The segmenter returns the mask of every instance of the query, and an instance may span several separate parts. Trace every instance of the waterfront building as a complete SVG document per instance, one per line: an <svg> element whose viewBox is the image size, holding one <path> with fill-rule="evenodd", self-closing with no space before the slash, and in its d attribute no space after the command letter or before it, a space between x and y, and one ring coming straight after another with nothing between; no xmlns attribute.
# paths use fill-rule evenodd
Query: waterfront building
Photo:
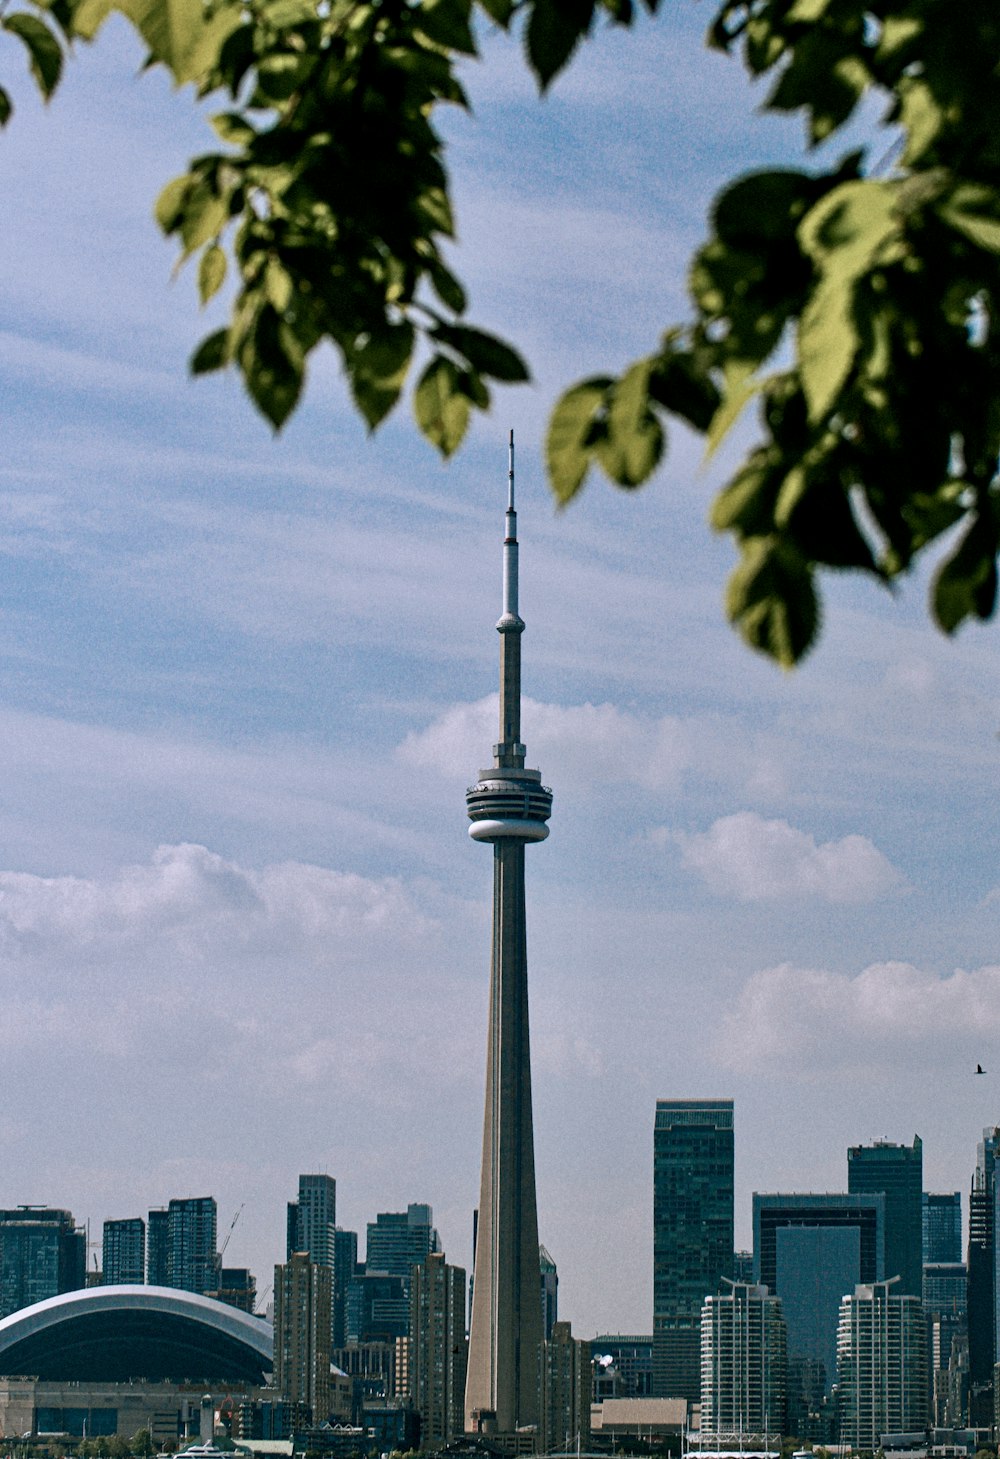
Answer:
<svg viewBox="0 0 1000 1459"><path fill-rule="evenodd" d="M274 1267L274 1381L281 1398L289 1403L307 1405L314 1424L325 1423L330 1412L332 1269L311 1261L307 1253L293 1253L289 1260Z"/></svg>
<svg viewBox="0 0 1000 1459"><path fill-rule="evenodd" d="M334 1265L334 1243L336 1227L336 1180L325 1174L300 1174L298 1184L298 1198L287 1204L286 1227L286 1261L296 1252L306 1252L314 1263L330 1267Z"/></svg>
<svg viewBox="0 0 1000 1459"><path fill-rule="evenodd" d="M72 1214L68 1210L25 1205L0 1211L0 1319L22 1308L58 1295L84 1288L86 1276L86 1232L75 1224Z"/></svg>
<svg viewBox="0 0 1000 1459"><path fill-rule="evenodd" d="M798 1438L826 1441L831 1417L825 1408L832 1396L837 1370L837 1334L841 1299L859 1284L883 1280L885 1196L881 1194L804 1193L753 1193L753 1217L755 1278L781 1299L788 1344L788 1427Z"/></svg>
<svg viewBox="0 0 1000 1459"><path fill-rule="evenodd" d="M848 1190L850 1194L884 1193L884 1278L900 1277L899 1292L920 1298L922 1287L923 1235L922 1144L920 1137L914 1136L912 1147L880 1140L869 1146L855 1146L848 1149Z"/></svg>
<svg viewBox="0 0 1000 1459"><path fill-rule="evenodd" d="M471 837L493 846L493 922L483 1146L465 1416L467 1431L494 1430L505 1435L538 1423L537 1351L542 1338L538 1232L534 1166L526 954L524 856L526 845L546 838L552 798L538 771L525 767L526 749L521 737L521 639L525 625L518 612L518 549L514 491L513 436L511 432L503 561L502 613L496 627L500 635L500 704L498 741L494 746L493 761L466 795Z"/></svg>
<svg viewBox="0 0 1000 1459"><path fill-rule="evenodd" d="M733 1264L734 1152L733 1100L657 1100L654 1130L653 1250L653 1379L655 1395L698 1401L700 1389L700 1329L703 1298L717 1293L723 1280L731 1278Z"/></svg>
<svg viewBox="0 0 1000 1459"><path fill-rule="evenodd" d="M957 1191L952 1193L922 1193L922 1258L924 1264L957 1263L963 1261L961 1193Z"/></svg>
<svg viewBox="0 0 1000 1459"><path fill-rule="evenodd" d="M464 1433L464 1411L467 1362L467 1344L465 1329L466 1273L462 1268L447 1264L441 1252L429 1252L421 1263L413 1266L410 1293L409 1378L408 1386L412 1404L420 1416L421 1447L446 1444Z"/></svg>
<svg viewBox="0 0 1000 1459"><path fill-rule="evenodd" d="M858 1286L842 1300L838 1328L838 1397L840 1441L856 1450L874 1452L880 1448L883 1434L912 1434L926 1430L928 1418L925 1326L920 1298L893 1291L896 1284L890 1281Z"/></svg>
<svg viewBox="0 0 1000 1459"><path fill-rule="evenodd" d="M142 1284L145 1280L146 1234L145 1221L140 1217L122 1219L106 1220L103 1225L102 1260L102 1285Z"/></svg>
<svg viewBox="0 0 1000 1459"><path fill-rule="evenodd" d="M570 1323L556 1321L550 1336L540 1343L538 1372L539 1392L538 1454L549 1454L587 1451L590 1439L591 1387L591 1368L589 1343L573 1338Z"/></svg>
<svg viewBox="0 0 1000 1459"><path fill-rule="evenodd" d="M701 1444L725 1448L736 1445L738 1449L772 1447L784 1431L787 1370L787 1339L780 1299L769 1294L765 1286L734 1282L724 1294L706 1297L701 1314Z"/></svg>

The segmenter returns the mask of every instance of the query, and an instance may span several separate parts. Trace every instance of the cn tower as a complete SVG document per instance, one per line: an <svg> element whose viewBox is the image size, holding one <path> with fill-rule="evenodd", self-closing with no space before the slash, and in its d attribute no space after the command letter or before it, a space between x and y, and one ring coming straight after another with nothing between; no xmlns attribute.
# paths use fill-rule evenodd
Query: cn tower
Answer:
<svg viewBox="0 0 1000 1459"><path fill-rule="evenodd" d="M494 846L493 923L483 1151L465 1407L466 1430L508 1433L538 1423L538 1347L543 1337L533 1140L526 951L524 853L526 844L547 838L552 795L537 770L526 769L520 724L522 620L518 612L518 549L514 492L514 432L510 433L508 499L503 547L503 612L496 626L500 637L499 742L493 746L493 763L467 792L470 837Z"/></svg>

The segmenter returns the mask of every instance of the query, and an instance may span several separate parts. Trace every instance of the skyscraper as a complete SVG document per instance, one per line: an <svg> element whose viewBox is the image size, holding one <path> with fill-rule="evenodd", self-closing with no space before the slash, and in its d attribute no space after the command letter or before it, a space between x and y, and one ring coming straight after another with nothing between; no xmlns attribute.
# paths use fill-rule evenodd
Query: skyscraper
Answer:
<svg viewBox="0 0 1000 1459"><path fill-rule="evenodd" d="M978 1426L993 1423L993 1376L997 1355L998 1307L1000 1303L1000 1262L996 1259L1000 1222L997 1209L1000 1202L1000 1184L997 1167L1000 1160L1000 1127L985 1128L977 1153L977 1165L970 1192L968 1255L967 1254L970 1422Z"/></svg>
<svg viewBox="0 0 1000 1459"><path fill-rule="evenodd" d="M145 1224L141 1217L116 1220L105 1220L103 1228L102 1285L130 1284L142 1284L145 1280Z"/></svg>
<svg viewBox="0 0 1000 1459"><path fill-rule="evenodd" d="M766 1287L734 1282L724 1294L705 1297L701 1317L701 1443L708 1437L720 1448L737 1440L740 1450L757 1444L765 1448L784 1430L787 1365L786 1331L779 1298L768 1294Z"/></svg>
<svg viewBox="0 0 1000 1459"><path fill-rule="evenodd" d="M334 1235L336 1227L336 1180L325 1174L299 1174L298 1199L287 1204L286 1241L286 1258L297 1252L307 1252L313 1262L332 1267L334 1263Z"/></svg>
<svg viewBox="0 0 1000 1459"><path fill-rule="evenodd" d="M410 1293L410 1395L421 1420L420 1435L422 1448L446 1443L462 1434L464 1427L464 1405L467 1367L467 1343L465 1331L466 1273L464 1269L447 1264L441 1252L431 1252L413 1269Z"/></svg>
<svg viewBox="0 0 1000 1459"><path fill-rule="evenodd" d="M406 1212L383 1212L378 1214L375 1222L369 1222L367 1228L366 1273L386 1273L403 1277L408 1284L412 1267L425 1261L430 1254L441 1250L440 1239L433 1225L433 1213L430 1205L410 1202Z"/></svg>
<svg viewBox="0 0 1000 1459"><path fill-rule="evenodd" d="M850 1194L883 1193L885 1197L885 1278L897 1276L901 1279L896 1292L920 1297L922 1288L923 1210L922 1174L922 1141L915 1135L912 1147L879 1140L870 1146L851 1147L848 1151L848 1190Z"/></svg>
<svg viewBox="0 0 1000 1459"><path fill-rule="evenodd" d="M952 1263L963 1261L961 1193L957 1191L948 1193L922 1193L922 1243L924 1263Z"/></svg>
<svg viewBox="0 0 1000 1459"><path fill-rule="evenodd" d="M828 1411L837 1374L837 1334L841 1299L861 1282L872 1283L883 1279L885 1195L879 1194L817 1194L753 1193L754 1262L756 1279L781 1299L787 1330L788 1360L787 1420L791 1431L801 1438L825 1439L824 1425L833 1417Z"/></svg>
<svg viewBox="0 0 1000 1459"><path fill-rule="evenodd" d="M76 1227L72 1214L67 1210L33 1206L21 1206L12 1210L0 1210L0 1318L17 1310L57 1295L85 1287L86 1235L84 1229Z"/></svg>
<svg viewBox="0 0 1000 1459"><path fill-rule="evenodd" d="M539 1348L538 1375L540 1408L537 1453L548 1454L580 1452L589 1448L592 1389L592 1367L590 1357L590 1343L572 1337L571 1323L557 1320Z"/></svg>
<svg viewBox="0 0 1000 1459"><path fill-rule="evenodd" d="M334 1235L333 1288L333 1347L341 1348L346 1340L346 1314L348 1289L356 1274L358 1241L356 1232L337 1228Z"/></svg>
<svg viewBox="0 0 1000 1459"><path fill-rule="evenodd" d="M547 1341L552 1335L553 1328L558 1318L558 1272L556 1264L546 1247L542 1245L539 1252L542 1313L542 1335Z"/></svg>
<svg viewBox="0 0 1000 1459"><path fill-rule="evenodd" d="M698 1400L700 1391L700 1329L704 1297L717 1293L723 1278L731 1278L734 1253L734 1133L732 1100L692 1101L657 1101L654 1131L653 1246L653 1293L654 1391L657 1396Z"/></svg>
<svg viewBox="0 0 1000 1459"><path fill-rule="evenodd" d="M521 638L525 625L518 613L518 549L515 512L513 436L511 432L503 568L502 614L496 626L500 636L500 695L499 740L494 747L494 762L466 794L471 837L492 844L494 861L493 920L483 1151L465 1415L468 1430L494 1423L502 1434L538 1422L537 1351L542 1336L538 1233L534 1165L528 1013L524 873L525 845L546 838L552 798L538 771L525 768L525 747L521 740Z"/></svg>
<svg viewBox="0 0 1000 1459"><path fill-rule="evenodd" d="M852 1450L873 1452L881 1447L881 1435L919 1432L927 1427L926 1336L921 1301L913 1295L898 1293L895 1281L861 1285L842 1299L838 1329L838 1398L841 1444L850 1444Z"/></svg>
<svg viewBox="0 0 1000 1459"><path fill-rule="evenodd" d="M168 1208L167 1235L168 1269L167 1286L203 1294L218 1291L220 1262L216 1248L217 1234L217 1207L214 1197L193 1197L170 1200Z"/></svg>
<svg viewBox="0 0 1000 1459"><path fill-rule="evenodd" d="M282 1398L291 1403L309 1405L314 1425L326 1422L330 1412L330 1356L332 1269L311 1261L306 1253L294 1253L289 1260L274 1267L274 1381Z"/></svg>
<svg viewBox="0 0 1000 1459"><path fill-rule="evenodd" d="M165 1208L155 1208L148 1211L147 1230L147 1274L146 1279L148 1284L165 1287L169 1285L169 1211Z"/></svg>

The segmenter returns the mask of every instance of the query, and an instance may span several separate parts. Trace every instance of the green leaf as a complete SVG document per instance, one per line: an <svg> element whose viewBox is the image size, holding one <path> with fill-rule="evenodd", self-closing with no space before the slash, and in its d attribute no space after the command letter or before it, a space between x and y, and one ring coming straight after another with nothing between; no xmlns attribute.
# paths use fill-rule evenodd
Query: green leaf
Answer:
<svg viewBox="0 0 1000 1459"><path fill-rule="evenodd" d="M798 552L778 540L769 537L748 539L743 545L742 558L727 584L726 603L727 615L750 645L776 660L782 667L791 668L804 657L814 640L819 622L819 610L810 566Z"/></svg>
<svg viewBox="0 0 1000 1459"><path fill-rule="evenodd" d="M559 504L566 505L581 487L591 462L596 437L595 424L604 407L608 390L613 382L608 377L594 377L578 384L565 393L555 406L550 419L546 441L546 460L550 484Z"/></svg>
<svg viewBox="0 0 1000 1459"><path fill-rule="evenodd" d="M649 407L649 380L652 360L638 361L609 389L605 431L595 443L594 455L613 482L623 487L634 488L644 482L659 463L664 449L664 439L661 425Z"/></svg>
<svg viewBox="0 0 1000 1459"><path fill-rule="evenodd" d="M239 6L234 0L221 4L209 15L203 0L116 0L116 5L136 27L149 47L152 59L167 66L178 85L194 80L213 67L225 40L241 22Z"/></svg>
<svg viewBox="0 0 1000 1459"><path fill-rule="evenodd" d="M199 262L198 284L201 301L203 305L218 291L224 281L227 268L226 252L216 243L212 243L204 251Z"/></svg>
<svg viewBox="0 0 1000 1459"><path fill-rule="evenodd" d="M732 479L713 501L709 518L711 526L718 531L730 531L741 537L766 535L773 528L773 515L776 492L776 474L772 451L765 448L757 448Z"/></svg>
<svg viewBox="0 0 1000 1459"><path fill-rule="evenodd" d="M242 149L248 147L258 134L242 114L233 112L228 112L215 115L210 119L213 129L222 142Z"/></svg>
<svg viewBox="0 0 1000 1459"><path fill-rule="evenodd" d="M448 50L467 55L476 55L476 47L470 26L471 0L424 0L413 12L415 29L432 41Z"/></svg>
<svg viewBox="0 0 1000 1459"><path fill-rule="evenodd" d="M933 614L941 628L948 634L953 633L967 617L985 619L991 616L995 607L997 587L997 571L996 560L998 545L996 524L981 516L976 516L954 552L939 568L932 589Z"/></svg>
<svg viewBox="0 0 1000 1459"><path fill-rule="evenodd" d="M345 355L352 394L370 429L374 430L388 414L397 402L405 380L413 350L414 332L412 325L405 321L387 325L378 333L367 337L362 346Z"/></svg>
<svg viewBox="0 0 1000 1459"><path fill-rule="evenodd" d="M1000 198L995 188L972 184L963 184L954 188L947 200L938 209L943 219L978 246L991 253L1000 253Z"/></svg>
<svg viewBox="0 0 1000 1459"><path fill-rule="evenodd" d="M555 76L567 63L581 38L588 32L593 19L594 0L534 0L525 35L525 42L529 63L544 91Z"/></svg>
<svg viewBox="0 0 1000 1459"><path fill-rule="evenodd" d="M263 305L239 344L238 357L248 391L260 410L276 429L280 429L296 405L302 388L304 369L304 355L299 341L294 332L269 305Z"/></svg>
<svg viewBox="0 0 1000 1459"><path fill-rule="evenodd" d="M701 360L692 353L676 348L668 337L661 353L654 361L649 380L649 391L651 398L668 411L679 416L701 432L706 432L720 403L720 393L710 373L707 360Z"/></svg>
<svg viewBox="0 0 1000 1459"><path fill-rule="evenodd" d="M462 441L468 424L470 409L469 398L460 390L459 373L453 362L441 355L436 355L423 372L414 394L414 407L416 419L421 432L446 457L451 455Z"/></svg>
<svg viewBox="0 0 1000 1459"><path fill-rule="evenodd" d="M505 30L508 28L516 9L515 0L479 0L479 4L488 16Z"/></svg>
<svg viewBox="0 0 1000 1459"><path fill-rule="evenodd" d="M816 194L816 181L804 172L791 170L769 170L744 176L723 191L714 204L712 218L715 231L724 242L739 247L766 245L785 238L794 232L796 222L804 213Z"/></svg>
<svg viewBox="0 0 1000 1459"><path fill-rule="evenodd" d="M169 235L178 228L183 212L186 197L192 185L192 178L186 174L170 181L162 190L154 206L154 214L163 232Z"/></svg>
<svg viewBox="0 0 1000 1459"><path fill-rule="evenodd" d="M911 166L919 161L936 140L945 122L945 113L933 90L921 76L903 76L897 88L899 96L899 119L907 135L903 158L906 165Z"/></svg>
<svg viewBox="0 0 1000 1459"><path fill-rule="evenodd" d="M5 89L0 88L0 127L5 126L13 112L13 107L9 95Z"/></svg>
<svg viewBox="0 0 1000 1459"><path fill-rule="evenodd" d="M264 17L269 26L279 30L292 28L316 19L317 7L313 0L272 0L262 8Z"/></svg>
<svg viewBox="0 0 1000 1459"><path fill-rule="evenodd" d="M189 367L192 374L196 375L211 372L222 368L229 363L229 330L220 329L207 336L200 344L191 358Z"/></svg>
<svg viewBox="0 0 1000 1459"><path fill-rule="evenodd" d="M430 260L427 266L432 284L441 302L456 314L461 314L467 308L467 300L465 291L456 276L438 260Z"/></svg>
<svg viewBox="0 0 1000 1459"><path fill-rule="evenodd" d="M300 89L302 83L313 67L313 58L300 52L282 52L267 56L259 62L257 69L257 82L259 90L267 100L280 102L288 99Z"/></svg>
<svg viewBox="0 0 1000 1459"><path fill-rule="evenodd" d="M18 36L29 52L31 68L43 97L47 100L51 97L60 79L63 59L61 47L56 37L45 23L33 15L18 12L3 18L0 24L8 33Z"/></svg>
<svg viewBox="0 0 1000 1459"><path fill-rule="evenodd" d="M808 402L810 420L817 421L830 409L851 369L861 340L854 311L856 285L862 276L899 254L899 224L895 211L895 196L892 184L866 179L839 184L809 211L797 232L801 243L820 271L820 278L802 312L798 332L798 356L803 388Z"/></svg>
<svg viewBox="0 0 1000 1459"><path fill-rule="evenodd" d="M189 255L213 238L222 230L229 218L228 201L217 194L204 179L197 179L186 193L179 219L179 228L185 255Z"/></svg>
<svg viewBox="0 0 1000 1459"><path fill-rule="evenodd" d="M71 28L72 34L86 40L92 40L107 17L116 6L116 0L81 0L73 6Z"/></svg>
<svg viewBox="0 0 1000 1459"><path fill-rule="evenodd" d="M530 377L523 359L512 347L493 335L469 326L440 324L431 331L435 337L450 345L465 357L475 370L494 379L509 383L522 383L528 381Z"/></svg>
<svg viewBox="0 0 1000 1459"><path fill-rule="evenodd" d="M711 458L752 397L762 389L767 382L765 377L754 374L754 365L750 362L735 360L727 363L724 371L725 385L721 402L712 417L706 433L706 460Z"/></svg>

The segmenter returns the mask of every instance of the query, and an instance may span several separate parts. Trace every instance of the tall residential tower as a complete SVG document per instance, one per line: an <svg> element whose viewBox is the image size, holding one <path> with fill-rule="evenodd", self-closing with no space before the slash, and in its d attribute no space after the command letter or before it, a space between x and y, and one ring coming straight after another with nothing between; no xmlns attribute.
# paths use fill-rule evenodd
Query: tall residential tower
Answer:
<svg viewBox="0 0 1000 1459"><path fill-rule="evenodd" d="M493 926L483 1151L465 1412L467 1430L493 1425L503 1434L538 1422L537 1350L542 1338L539 1253L534 1165L528 1015L524 865L524 845L546 838L552 798L537 770L526 769L520 725L522 619L518 616L518 551L514 497L513 437L510 433L509 488L503 556L503 612L496 626L500 636L500 694L499 741L493 748L494 762L467 792L470 837L493 845L494 863Z"/></svg>

